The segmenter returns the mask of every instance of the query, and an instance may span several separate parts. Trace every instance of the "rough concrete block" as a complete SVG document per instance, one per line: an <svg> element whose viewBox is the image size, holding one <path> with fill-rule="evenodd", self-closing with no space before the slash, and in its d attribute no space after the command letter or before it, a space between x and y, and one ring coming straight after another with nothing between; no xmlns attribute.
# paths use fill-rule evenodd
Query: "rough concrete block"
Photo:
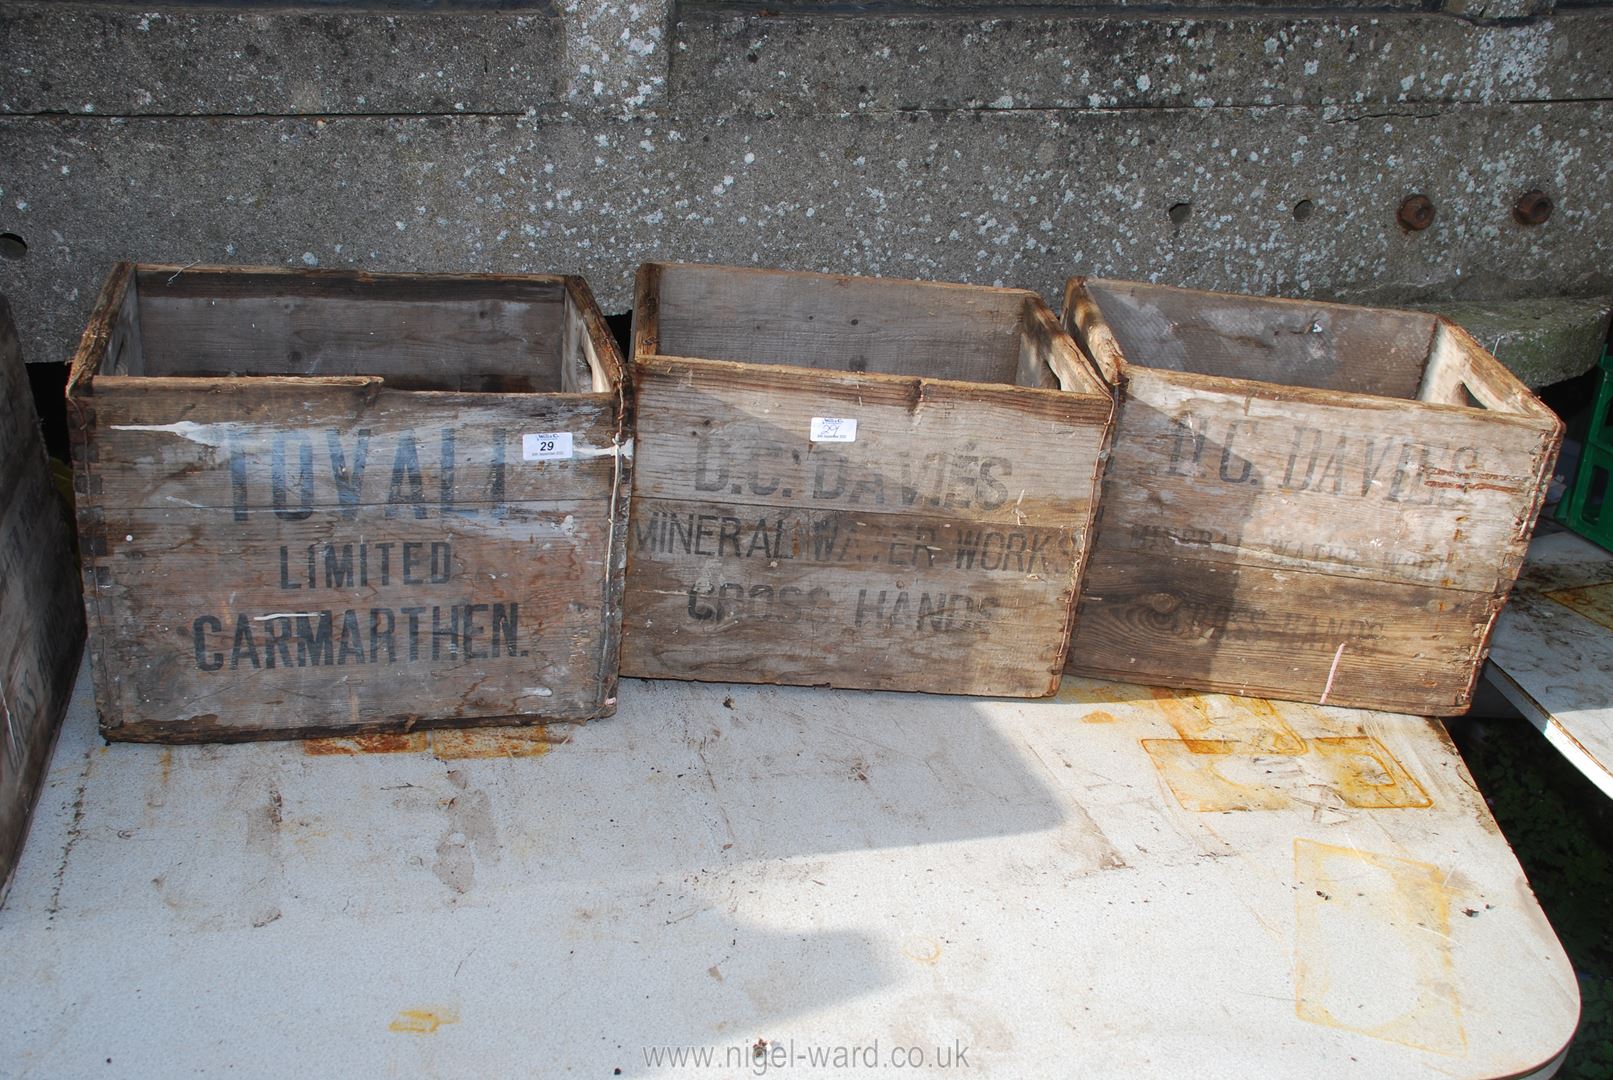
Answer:
<svg viewBox="0 0 1613 1080"><path fill-rule="evenodd" d="M1333 296L1376 302L1613 289L1604 256L1613 222L1613 186L1600 158L1582 151L1587 134L1613 129L1613 103L1469 107L1385 116L1303 108L914 113L906 116L806 117L787 124L744 116L713 124L706 116L585 123L506 117L0 120L0 229L26 238L26 257L0 260L0 288L11 295L32 357L64 359L81 329L97 284L116 258L437 270L563 270L587 274L607 312L628 309L635 265L652 257L1024 286L1055 298L1073 272L1260 293ZM1516 188L1549 187L1559 207L1547 225L1524 229L1509 217ZM1393 220L1407 189L1428 190L1440 207L1433 228L1408 235Z"/></svg>
<svg viewBox="0 0 1613 1080"><path fill-rule="evenodd" d="M97 284L115 258L439 270L584 271L609 310L628 308L632 268L644 258L691 259L1028 286L1055 298L1075 271L1252 292L1389 302L1612 291L1613 191L1602 135L1613 126L1613 16L1587 9L1496 25L1427 11L1421 0L1334 4L1295 14L1264 0L1239 6L1017 4L990 18L971 0L822 5L805 0L679 0L626 0L541 0L507 9L300 8L47 3L0 0L0 182L0 288L10 289L31 357L58 360L72 349ZM1395 225L1396 207L1415 190L1437 205L1434 227L1410 234ZM1550 222L1525 229L1509 213L1520 194L1536 187L1557 203Z"/></svg>
<svg viewBox="0 0 1613 1080"><path fill-rule="evenodd" d="M568 78L567 100L574 108L594 108L618 118L659 110L666 98L672 0L564 0Z"/></svg>
<svg viewBox="0 0 1613 1080"><path fill-rule="evenodd" d="M1582 374L1596 365L1607 342L1613 305L1613 299L1606 295L1587 298L1548 298L1499 301L1437 302L1410 306L1445 315L1465 328L1531 388L1541 388Z"/></svg>
<svg viewBox="0 0 1613 1080"><path fill-rule="evenodd" d="M133 6L0 2L0 56L5 56L5 74L0 80L0 112L15 114L56 113L107 115L246 115L522 112L562 101L568 82L563 21L545 10L375 11L182 8L156 12Z"/></svg>
<svg viewBox="0 0 1613 1080"><path fill-rule="evenodd" d="M1441 11L1477 19L1518 19L1552 11L1556 0L1444 0Z"/></svg>
<svg viewBox="0 0 1613 1080"><path fill-rule="evenodd" d="M760 115L839 114L935 109L997 110L1464 103L1590 99L1613 97L1613 66L1600 59L1613 51L1613 19L1594 14L1566 15L1525 24L1487 25L1430 13L1237 14L1017 13L997 19L925 12L896 18L798 13L759 18L696 7L681 14L672 69L672 96L687 110L698 104L716 116L744 112Z"/></svg>

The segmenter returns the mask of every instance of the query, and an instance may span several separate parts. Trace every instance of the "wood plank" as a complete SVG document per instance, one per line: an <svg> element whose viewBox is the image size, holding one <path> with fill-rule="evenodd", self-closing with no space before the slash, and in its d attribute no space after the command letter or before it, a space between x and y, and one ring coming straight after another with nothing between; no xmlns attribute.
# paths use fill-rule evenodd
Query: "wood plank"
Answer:
<svg viewBox="0 0 1613 1080"><path fill-rule="evenodd" d="M980 382L1014 383L1018 366L1024 301L1032 295L1021 291L882 279L680 264L664 266L660 275L659 352L667 355Z"/></svg>
<svg viewBox="0 0 1613 1080"><path fill-rule="evenodd" d="M427 518L495 503L570 500L607 490L615 476L617 415L610 395L427 394L389 389L374 379L208 379L128 378L100 376L93 401L99 506L207 506L295 513L304 509L388 505L391 513ZM572 457L566 460L524 460L522 436L546 431L571 435Z"/></svg>
<svg viewBox="0 0 1613 1080"><path fill-rule="evenodd" d="M234 270L218 268L148 267L138 274L140 335L150 375L376 375L401 388L503 392L555 392L573 380L562 369L575 355L561 355L568 307L561 281L492 277L437 278L433 276L375 275L341 271Z"/></svg>
<svg viewBox="0 0 1613 1080"><path fill-rule="evenodd" d="M106 511L104 549L96 552L109 665L116 672L109 738L206 741L398 730L462 721L585 719L612 711L598 668L612 613L604 604L610 522L606 500L557 503L511 504L501 516L444 517L428 523L387 518L381 508L365 507L351 518L333 510L294 524L263 515L241 524L226 510Z"/></svg>
<svg viewBox="0 0 1613 1080"><path fill-rule="evenodd" d="M0 905L7 897L69 697L84 641L84 615L65 508L51 479L21 350L8 304L0 297L0 700L4 705L0 742Z"/></svg>
<svg viewBox="0 0 1613 1080"><path fill-rule="evenodd" d="M1233 305L1222 295L1124 282L1091 280L1087 287L1123 353L1148 367L1220 377L1409 399L1415 398L1423 375L1436 320L1427 314L1266 297L1242 297Z"/></svg>
<svg viewBox="0 0 1613 1080"><path fill-rule="evenodd" d="M1493 590L1514 575L1537 510L1535 495L1555 459L1555 429L1493 426L1481 410L1451 410L1430 421L1416 403L1374 399L1375 407L1292 401L1254 386L1220 389L1170 373L1131 366L1106 479L1102 518L1106 527L1126 530L1126 543L1140 552L1196 553L1205 560L1468 590Z"/></svg>
<svg viewBox="0 0 1613 1080"><path fill-rule="evenodd" d="M1496 603L1489 592L1468 592L1392 582L1375 582L1366 590L1357 579L1314 573L1299 573L1150 552L1145 559L1098 543L1084 576L1070 665L1096 677L1119 678L1134 670L1166 685L1248 695L1290 697L1334 704L1424 714L1449 715L1465 712Z"/></svg>
<svg viewBox="0 0 1613 1080"><path fill-rule="evenodd" d="M658 670L664 677L880 688L938 693L975 692L983 685L1011 686L1033 697L1057 685L1064 642L1058 623L1066 606L1048 591L1070 589L1086 540L1081 529L980 525L950 516L670 500L641 497L634 501L631 550L633 604L623 626L623 664L629 671Z"/></svg>
<svg viewBox="0 0 1613 1080"><path fill-rule="evenodd" d="M760 505L948 509L967 520L1037 525L1059 524L1092 506L1092 478L1112 406L1105 397L843 374L823 375L780 367L658 357L637 364L639 456L635 492L648 497L701 499L718 492ZM855 442L815 444L808 439L812 417L828 414L858 419Z"/></svg>

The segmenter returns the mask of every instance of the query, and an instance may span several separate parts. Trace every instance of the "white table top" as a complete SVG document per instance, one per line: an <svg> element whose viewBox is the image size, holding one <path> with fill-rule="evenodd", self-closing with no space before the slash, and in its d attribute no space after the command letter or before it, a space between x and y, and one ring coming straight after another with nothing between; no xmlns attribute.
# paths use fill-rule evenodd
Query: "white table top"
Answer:
<svg viewBox="0 0 1613 1080"><path fill-rule="evenodd" d="M1579 1004L1572 969L1441 724L1418 718L1067 679L1057 699L1027 702L779 688L624 682L618 716L581 727L374 739L400 752L343 753L356 743L168 747L101 744L82 680L0 930L1 1062L25 1076L551 1075L756 1075L755 1044L780 1075L924 1075L915 1069L813 1070L807 1054L924 1052L963 1050L969 1069L930 1070L934 1075L1128 1077L1504 1077L1551 1067L1573 1031ZM649 1063L660 1047L712 1047L712 1068Z"/></svg>
<svg viewBox="0 0 1613 1080"><path fill-rule="evenodd" d="M1523 571L1509 603L1497 621L1486 674L1491 682L1579 769L1604 792L1613 797L1613 555L1574 534L1547 526L1531 543Z"/></svg>

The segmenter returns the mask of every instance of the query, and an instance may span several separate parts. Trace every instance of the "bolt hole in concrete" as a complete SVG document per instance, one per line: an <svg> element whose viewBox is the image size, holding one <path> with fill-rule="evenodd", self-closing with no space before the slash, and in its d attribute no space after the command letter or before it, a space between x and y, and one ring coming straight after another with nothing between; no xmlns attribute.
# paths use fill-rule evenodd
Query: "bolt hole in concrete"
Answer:
<svg viewBox="0 0 1613 1080"><path fill-rule="evenodd" d="M0 233L0 257L11 259L21 259L27 254L28 246L24 239L16 234L7 232L8 233Z"/></svg>
<svg viewBox="0 0 1613 1080"><path fill-rule="evenodd" d="M1534 226L1543 224L1550 218L1554 207L1553 200L1545 193L1538 189L1533 189L1520 196L1514 206L1513 213L1514 220L1519 224L1525 226Z"/></svg>
<svg viewBox="0 0 1613 1080"><path fill-rule="evenodd" d="M1292 209L1292 216L1296 221L1303 222L1309 219L1313 214L1315 209L1314 204L1310 199L1302 199L1295 204Z"/></svg>
<svg viewBox="0 0 1613 1080"><path fill-rule="evenodd" d="M1188 202L1179 202L1171 206L1167 212L1169 219L1174 225L1179 226L1185 223L1192 213L1192 204Z"/></svg>
<svg viewBox="0 0 1613 1080"><path fill-rule="evenodd" d="M1407 196L1397 211L1397 222L1408 232L1424 231L1432 225L1437 215L1437 211L1431 199L1424 194L1418 193Z"/></svg>

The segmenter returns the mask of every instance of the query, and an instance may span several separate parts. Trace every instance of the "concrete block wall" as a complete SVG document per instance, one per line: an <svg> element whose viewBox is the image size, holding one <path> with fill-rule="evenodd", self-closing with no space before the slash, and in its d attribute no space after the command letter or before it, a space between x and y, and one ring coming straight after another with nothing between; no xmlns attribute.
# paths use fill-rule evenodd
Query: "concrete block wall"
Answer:
<svg viewBox="0 0 1613 1080"><path fill-rule="evenodd" d="M100 281L115 259L464 271L583 272L610 312L630 306L632 269L643 259L703 260L1027 286L1056 299L1068 274L1083 272L1216 288L1389 302L1511 298L1613 290L1613 150L1613 9L1518 0L1460 0L1433 12L1420 0L1289 8L1202 0L1159 6L919 1L902 5L574 0L455 4L140 4L0 1L0 292L11 298L30 360L68 357ZM1413 192L1434 201L1434 225L1416 233L1397 225L1397 208ZM1531 188L1555 201L1546 224L1520 226L1511 208Z"/></svg>

